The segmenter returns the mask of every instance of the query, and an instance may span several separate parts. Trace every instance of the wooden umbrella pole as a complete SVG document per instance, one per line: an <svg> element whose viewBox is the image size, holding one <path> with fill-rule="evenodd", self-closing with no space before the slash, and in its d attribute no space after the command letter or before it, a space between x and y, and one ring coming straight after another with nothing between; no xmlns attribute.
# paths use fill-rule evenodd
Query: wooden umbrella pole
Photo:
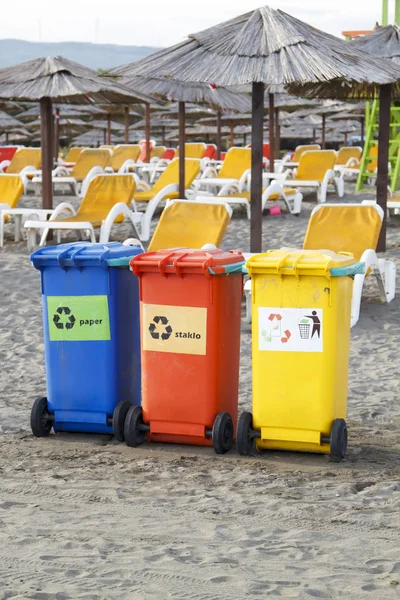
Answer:
<svg viewBox="0 0 400 600"><path fill-rule="evenodd" d="M217 160L219 161L220 159L222 143L221 136L221 125L222 127L221 118L221 113L219 110L217 113L217 136L216 140L217 146Z"/></svg>
<svg viewBox="0 0 400 600"><path fill-rule="evenodd" d="M125 144L129 144L129 131L130 121L129 110L129 106L125 106L124 112L125 126Z"/></svg>
<svg viewBox="0 0 400 600"><path fill-rule="evenodd" d="M262 251L262 172L263 148L263 129L264 107L264 84L259 82L253 82L252 87L252 127L251 172L251 230L250 251L254 253L258 253Z"/></svg>
<svg viewBox="0 0 400 600"><path fill-rule="evenodd" d="M145 162L149 163L150 161L150 104L147 103L145 106L145 131L146 153L146 158Z"/></svg>
<svg viewBox="0 0 400 600"><path fill-rule="evenodd" d="M322 116L322 150L325 150L326 148L326 116L324 113Z"/></svg>
<svg viewBox="0 0 400 600"><path fill-rule="evenodd" d="M365 128L365 118L363 117L361 117L361 144L360 144L363 149L364 146Z"/></svg>
<svg viewBox="0 0 400 600"><path fill-rule="evenodd" d="M107 145L111 145L111 116L109 112L107 115Z"/></svg>
<svg viewBox="0 0 400 600"><path fill-rule="evenodd" d="M316 128L313 128L313 142L315 145L316 141Z"/></svg>
<svg viewBox="0 0 400 600"><path fill-rule="evenodd" d="M184 200L185 196L185 132L185 102L179 102L179 109L178 107L179 115L179 198Z"/></svg>
<svg viewBox="0 0 400 600"><path fill-rule="evenodd" d="M59 121L60 117L58 108L56 110L54 118L54 160L57 161L58 157L59 148L60 142L59 143L60 134L60 130Z"/></svg>
<svg viewBox="0 0 400 600"><path fill-rule="evenodd" d="M269 132L270 154L270 172L274 174L275 147L275 124L274 101L274 95L269 92ZM263 132L261 128L261 139Z"/></svg>
<svg viewBox="0 0 400 600"><path fill-rule="evenodd" d="M52 103L51 98L45 97L40 100L41 138L42 172L42 207L45 209L52 209L52 173L53 157L54 143L52 137L52 121L53 117L52 112Z"/></svg>
<svg viewBox="0 0 400 600"><path fill-rule="evenodd" d="M275 132L276 130L275 139L275 154L274 158L279 160L280 156L280 146L281 142L280 138L280 134L279 113L279 108L275 108Z"/></svg>
<svg viewBox="0 0 400 600"><path fill-rule="evenodd" d="M161 130L162 132L162 145L165 146L166 146L165 131L165 126L162 126Z"/></svg>
<svg viewBox="0 0 400 600"><path fill-rule="evenodd" d="M9 135L7 131L5 133L5 137L6 145L8 145L9 141Z"/></svg>
<svg viewBox="0 0 400 600"><path fill-rule="evenodd" d="M344 145L347 146L348 142L348 135L346 131L344 134Z"/></svg>
<svg viewBox="0 0 400 600"><path fill-rule="evenodd" d="M387 189L389 181L388 174L389 149L390 131L390 118L391 96L391 84L380 86L379 105L379 110L378 157L377 188L377 203L383 210L384 216L381 230L377 246L377 251L382 252L386 252L386 237L387 205Z"/></svg>
<svg viewBox="0 0 400 600"><path fill-rule="evenodd" d="M232 119L230 122L230 147L231 149L234 145L234 124Z"/></svg>

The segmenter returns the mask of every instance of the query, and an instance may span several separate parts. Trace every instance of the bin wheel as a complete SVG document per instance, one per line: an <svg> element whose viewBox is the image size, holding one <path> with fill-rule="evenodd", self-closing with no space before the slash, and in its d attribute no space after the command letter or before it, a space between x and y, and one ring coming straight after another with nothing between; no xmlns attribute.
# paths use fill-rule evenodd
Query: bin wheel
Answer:
<svg viewBox="0 0 400 600"><path fill-rule="evenodd" d="M121 400L116 406L113 413L112 421L112 425L115 437L117 441L121 442L125 442L124 431L125 420L129 410L132 406L132 403L127 400Z"/></svg>
<svg viewBox="0 0 400 600"><path fill-rule="evenodd" d="M50 434L53 424L53 422L48 411L48 403L46 397L38 397L34 402L31 411L31 417L30 422L33 435L37 437L46 437Z"/></svg>
<svg viewBox="0 0 400 600"><path fill-rule="evenodd" d="M223 454L227 452L232 448L234 435L234 429L232 419L229 413L223 412L217 414L212 429L212 440L214 449L217 454Z"/></svg>
<svg viewBox="0 0 400 600"><path fill-rule="evenodd" d="M253 449L254 439L252 424L252 414L249 412L243 412L240 416L238 423L236 439L236 443L237 449L239 454L246 456L250 455Z"/></svg>
<svg viewBox="0 0 400 600"><path fill-rule="evenodd" d="M124 432L124 436L126 444L130 447L135 447L143 443L146 437L146 433L141 428L144 424L142 414L142 408L138 406L131 406L127 414L125 419Z"/></svg>
<svg viewBox="0 0 400 600"><path fill-rule="evenodd" d="M347 427L346 423L344 419L335 419L332 426L330 438L330 453L332 458L339 461L345 458L347 447L347 441L348 437L347 432Z"/></svg>

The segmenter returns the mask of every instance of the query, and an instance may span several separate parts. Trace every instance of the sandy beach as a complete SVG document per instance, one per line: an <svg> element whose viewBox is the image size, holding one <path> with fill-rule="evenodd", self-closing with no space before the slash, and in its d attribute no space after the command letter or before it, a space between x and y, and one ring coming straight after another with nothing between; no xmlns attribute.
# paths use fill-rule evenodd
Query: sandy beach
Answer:
<svg viewBox="0 0 400 600"><path fill-rule="evenodd" d="M239 457L235 450L224 456L216 456L212 449L166 445L145 445L135 450L119 444L110 436L64 434L36 440L30 432L29 421L32 399L45 393L40 275L30 264L25 242L13 243L13 227L7 224L4 248L0 252L0 599L58 599L215 600L273 597L388 600L400 598L400 283L393 303L381 305L375 281L367 281L359 322L352 331L348 405L349 447L347 459L338 465L325 456L272 452L249 458ZM301 246L315 198L307 195L301 216L265 216L263 222L263 249ZM242 324L239 410L251 409L251 327ZM249 250L249 223L241 211L235 211L222 248ZM388 248L385 256L395 261L400 270L400 217L393 217L388 223ZM129 225L124 224L113 227L113 240L122 240L133 235ZM39 205L40 197L25 197L23 206ZM360 201L369 195L346 195L346 200Z"/></svg>

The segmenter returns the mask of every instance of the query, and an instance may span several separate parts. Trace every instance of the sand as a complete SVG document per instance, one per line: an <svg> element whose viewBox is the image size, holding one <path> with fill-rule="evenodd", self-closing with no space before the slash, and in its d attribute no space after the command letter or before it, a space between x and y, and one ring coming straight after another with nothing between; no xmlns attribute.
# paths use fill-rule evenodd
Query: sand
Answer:
<svg viewBox="0 0 400 600"><path fill-rule="evenodd" d="M32 398L45 392L39 273L30 266L25 243L14 243L12 226L7 226L5 249L0 254L0 598L71 599L174 599L191 600L262 598L339 598L389 600L400 597L400 404L399 399L400 295L389 305L381 305L374 281L367 283L359 324L352 330L348 410L349 436L348 458L338 465L325 456L270 452L257 457L241 458L234 451L220 458L210 449L148 444L134 450L118 444L110 436L53 434L47 439L34 439L28 426ZM299 219L286 215L264 218L264 248L301 245L313 203L310 196ZM243 323L240 381L240 411L251 408L251 329ZM222 247L248 249L249 225L241 212L236 210ZM395 217L389 224L387 256L400 264L400 219ZM123 240L133 234L126 223L113 229L113 239ZM24 205L38 204L39 198L25 198Z"/></svg>

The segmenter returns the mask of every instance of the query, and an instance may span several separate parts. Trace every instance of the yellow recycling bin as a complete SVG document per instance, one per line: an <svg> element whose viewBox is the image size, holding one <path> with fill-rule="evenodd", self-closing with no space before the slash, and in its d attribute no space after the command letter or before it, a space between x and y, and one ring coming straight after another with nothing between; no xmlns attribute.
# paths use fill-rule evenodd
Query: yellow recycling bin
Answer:
<svg viewBox="0 0 400 600"><path fill-rule="evenodd" d="M345 456L347 444L346 412L347 400L351 302L353 283L352 275L361 272L363 267L349 254L338 254L328 251L312 251L283 248L251 257L246 264L252 283L253 324L252 343L253 392L252 413L242 413L237 428L237 447L240 454L250 454L255 440L257 449L275 449L327 453L340 460Z"/></svg>

